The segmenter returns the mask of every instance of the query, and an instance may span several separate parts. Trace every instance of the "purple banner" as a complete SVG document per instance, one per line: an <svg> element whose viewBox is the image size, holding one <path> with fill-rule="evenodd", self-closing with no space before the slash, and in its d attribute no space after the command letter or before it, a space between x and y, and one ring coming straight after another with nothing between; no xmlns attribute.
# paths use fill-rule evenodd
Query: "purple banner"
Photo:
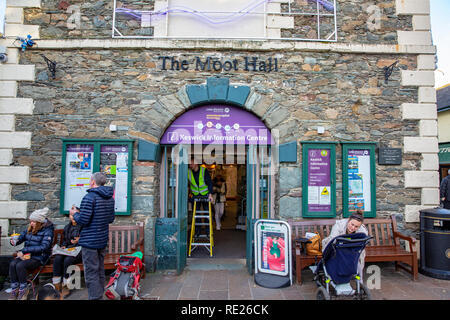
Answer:
<svg viewBox="0 0 450 320"><path fill-rule="evenodd" d="M328 149L309 149L308 152L308 211L313 212L326 212L331 210L331 193L330 162L330 157L331 151Z"/></svg>
<svg viewBox="0 0 450 320"><path fill-rule="evenodd" d="M350 149L352 150L348 150L348 155L351 156L369 156L370 154L370 150L366 149Z"/></svg>
<svg viewBox="0 0 450 320"><path fill-rule="evenodd" d="M101 148L101 152L115 153L124 152L128 152L128 146L126 145L102 145Z"/></svg>
<svg viewBox="0 0 450 320"><path fill-rule="evenodd" d="M66 151L69 152L94 152L94 147L95 146L86 144L87 145L75 144L68 144L67 147Z"/></svg>
<svg viewBox="0 0 450 320"><path fill-rule="evenodd" d="M239 107L223 105L206 105L188 111L174 121L165 132L160 141L161 144L245 144L268 145L274 144L270 131L258 117Z"/></svg>

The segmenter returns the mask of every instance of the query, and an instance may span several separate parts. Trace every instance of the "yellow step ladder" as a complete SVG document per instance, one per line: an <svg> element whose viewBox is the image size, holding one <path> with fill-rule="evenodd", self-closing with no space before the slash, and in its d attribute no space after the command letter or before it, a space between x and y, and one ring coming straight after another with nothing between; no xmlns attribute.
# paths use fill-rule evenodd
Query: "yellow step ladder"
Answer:
<svg viewBox="0 0 450 320"><path fill-rule="evenodd" d="M191 256L191 252L199 246L204 246L210 253L211 258L213 254L212 249L214 245L213 234L212 217L211 202L208 201L209 210L197 210L197 202L205 202L208 200L206 199L194 199L193 214L192 218L190 239L189 248L189 256ZM209 226L209 235L200 235L195 238L195 230L196 226ZM203 222L196 223L196 219L205 219L208 221L207 223ZM207 241L203 242L198 242L202 239L199 238L206 238ZM198 212L201 215L197 215ZM197 242L192 242L195 240ZM194 248L191 247L194 246Z"/></svg>

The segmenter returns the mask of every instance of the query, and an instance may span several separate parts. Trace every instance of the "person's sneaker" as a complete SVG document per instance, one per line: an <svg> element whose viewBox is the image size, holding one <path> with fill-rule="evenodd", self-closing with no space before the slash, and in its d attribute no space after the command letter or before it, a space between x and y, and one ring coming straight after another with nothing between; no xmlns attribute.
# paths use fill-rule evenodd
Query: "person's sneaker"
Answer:
<svg viewBox="0 0 450 320"><path fill-rule="evenodd" d="M9 300L15 300L17 299L18 291L19 293L19 288L14 288L16 289L12 289L9 295L8 301Z"/></svg>
<svg viewBox="0 0 450 320"><path fill-rule="evenodd" d="M27 287L23 289L19 289L17 297L17 300L27 300L29 291L29 288Z"/></svg>

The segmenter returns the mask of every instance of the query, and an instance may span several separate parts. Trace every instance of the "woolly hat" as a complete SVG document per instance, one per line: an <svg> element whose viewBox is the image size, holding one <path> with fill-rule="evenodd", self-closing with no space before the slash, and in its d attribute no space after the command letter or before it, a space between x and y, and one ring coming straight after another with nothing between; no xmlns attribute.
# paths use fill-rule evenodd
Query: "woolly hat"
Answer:
<svg viewBox="0 0 450 320"><path fill-rule="evenodd" d="M47 216L49 212L49 208L48 207L44 207L46 208L36 210L32 212L29 218L29 220L40 222L42 223L45 222Z"/></svg>

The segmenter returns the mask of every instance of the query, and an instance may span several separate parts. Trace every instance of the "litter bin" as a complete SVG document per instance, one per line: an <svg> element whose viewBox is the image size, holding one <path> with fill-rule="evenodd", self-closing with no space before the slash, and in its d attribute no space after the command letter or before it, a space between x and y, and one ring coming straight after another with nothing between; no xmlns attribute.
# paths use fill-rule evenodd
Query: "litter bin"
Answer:
<svg viewBox="0 0 450 320"><path fill-rule="evenodd" d="M439 208L430 209L420 210L420 263L419 272L430 277L441 279L450 280L450 210Z"/></svg>

